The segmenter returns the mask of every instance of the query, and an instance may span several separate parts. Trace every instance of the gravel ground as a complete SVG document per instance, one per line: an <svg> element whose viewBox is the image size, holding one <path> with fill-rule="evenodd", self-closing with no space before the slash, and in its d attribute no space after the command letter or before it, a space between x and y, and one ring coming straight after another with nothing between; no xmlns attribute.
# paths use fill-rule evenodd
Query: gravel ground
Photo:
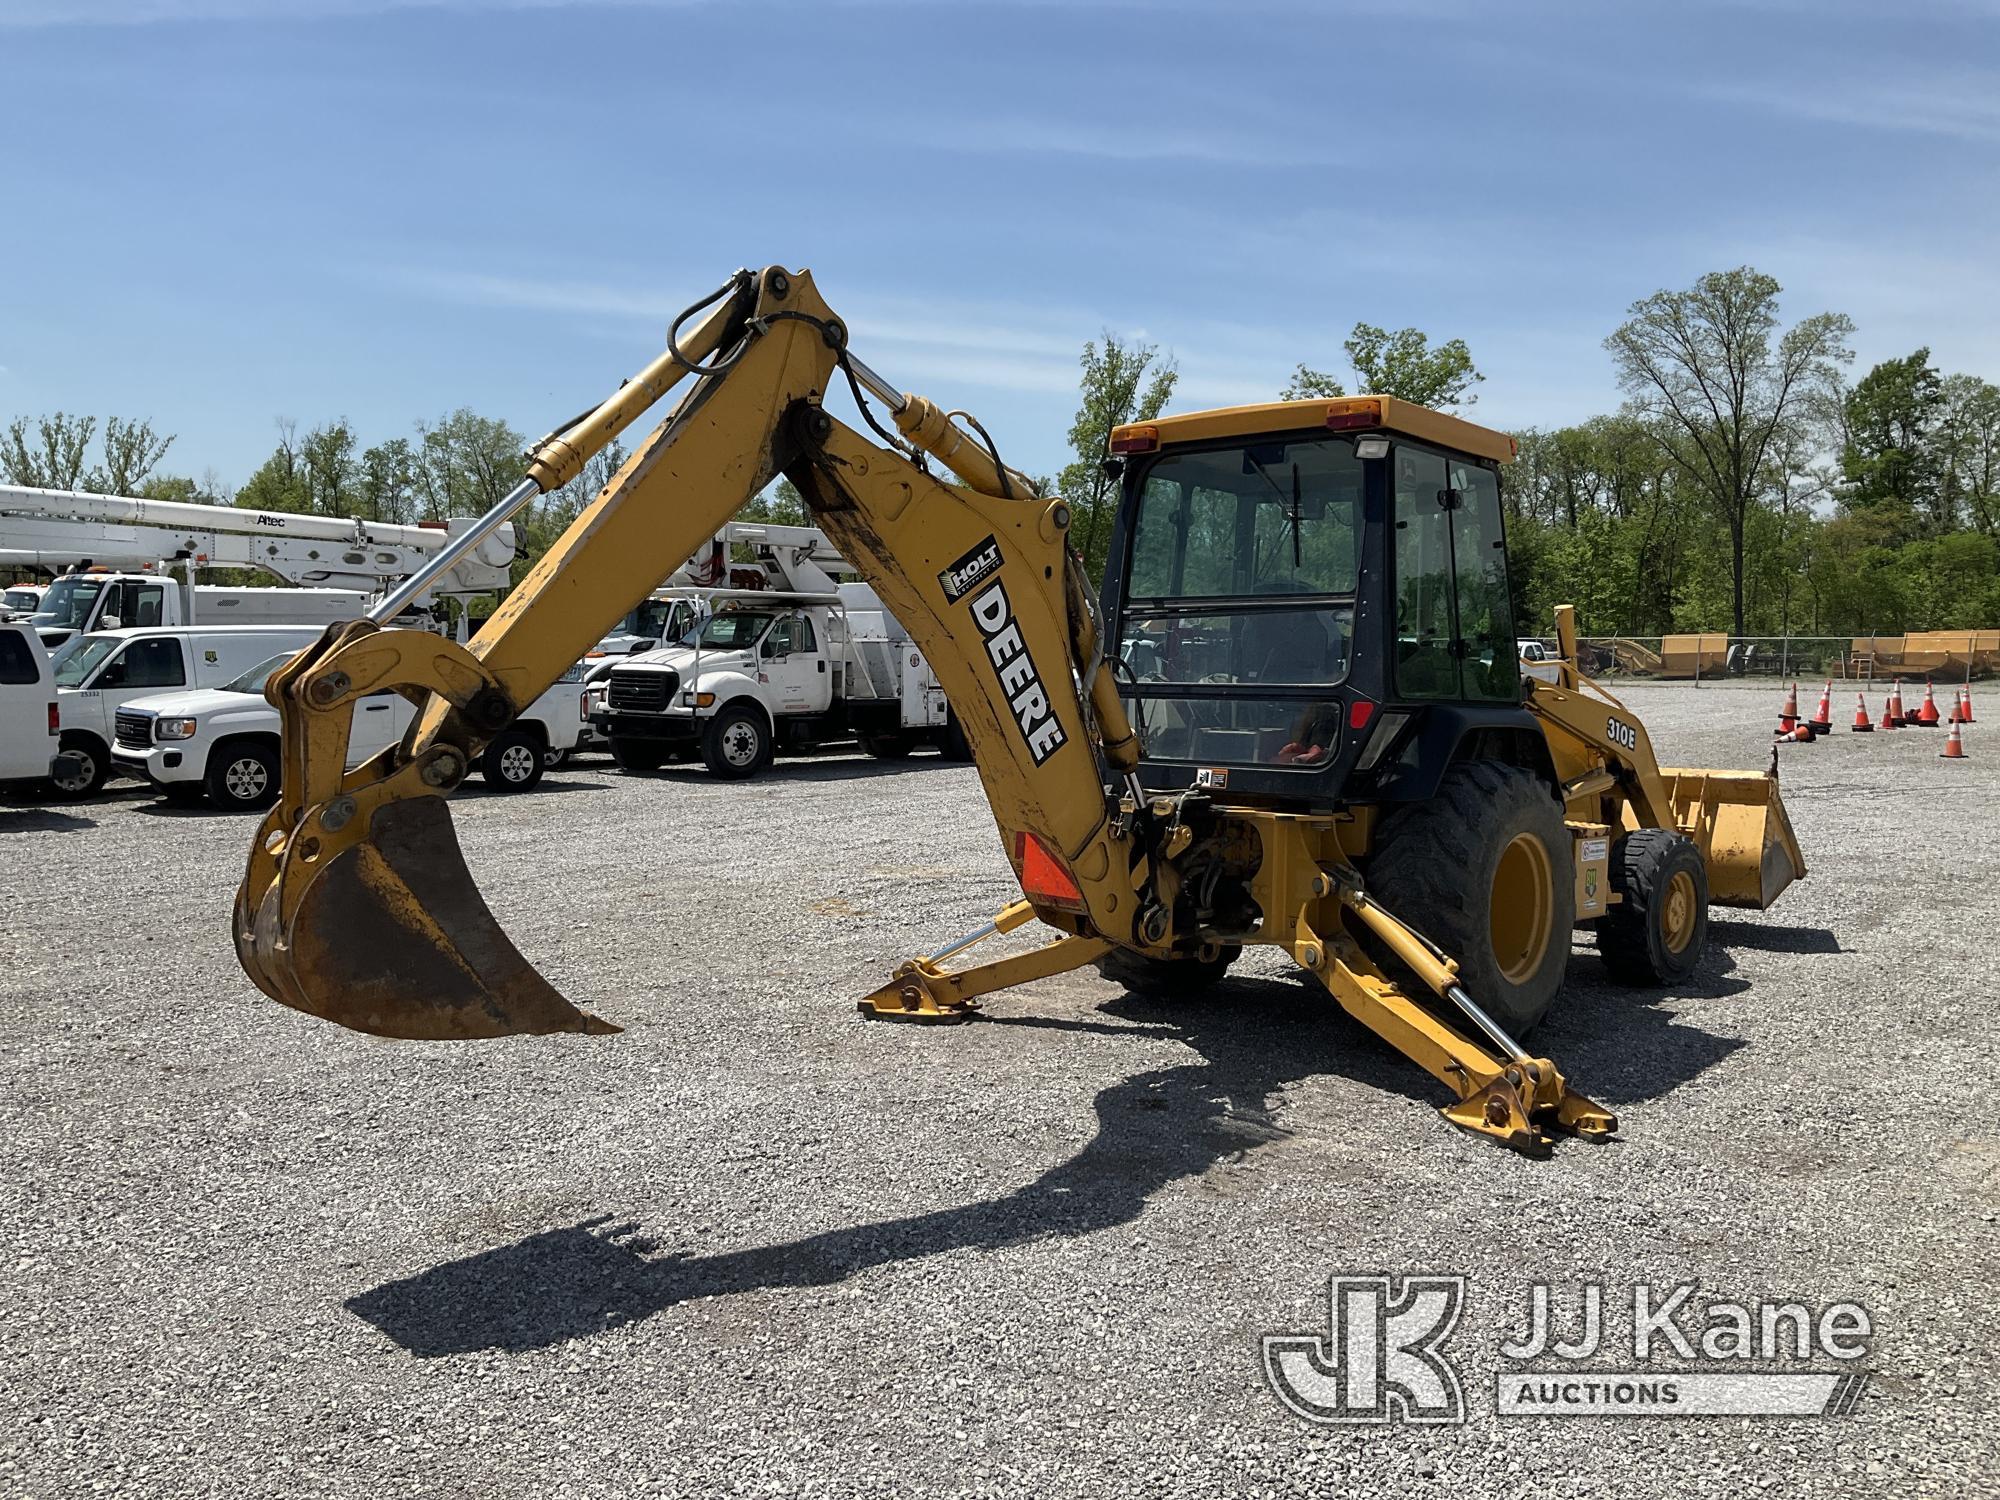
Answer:
<svg viewBox="0 0 2000 1500"><path fill-rule="evenodd" d="M1814 873L1769 914L1727 914L1696 981L1669 994L1614 989L1582 936L1567 997L1536 1039L1582 1089L1620 1112L1624 1139L1531 1162L1443 1124L1445 1092L1264 956L1199 1001L1147 1000L1088 970L995 999L989 1020L943 1031L861 1023L851 1006L898 959L977 925L1012 889L972 771L923 758L893 770L851 756L792 763L745 787L682 771L641 779L586 760L525 799L466 793L455 808L469 862L522 950L576 1000L627 1027L622 1035L437 1047L366 1039L271 1006L238 975L225 922L250 823L124 792L83 808L1 804L0 1235L11 1270L0 1362L0 1493L193 1495L1064 1494L1961 1495L2000 1493L1992 1284L2000 1278L1995 979L1978 946L2000 918L2000 737L1981 724L1963 764L1938 760L1939 734L1847 735L1784 750L1785 793ZM1497 1418L1498 1353L1536 1280L1577 1285L1699 1282L1702 1297L1861 1300L1876 1317L1869 1392L1851 1417L1806 1420ZM1452 1339L1471 1405L1464 1426L1314 1427L1283 1410L1260 1380L1259 1335L1325 1329L1329 1275L1468 1273L1467 1309ZM1759 767L1769 752L1765 697L1656 687L1631 692L1668 762ZM1629 1332L1612 1316L1610 1365L1630 1364Z"/></svg>

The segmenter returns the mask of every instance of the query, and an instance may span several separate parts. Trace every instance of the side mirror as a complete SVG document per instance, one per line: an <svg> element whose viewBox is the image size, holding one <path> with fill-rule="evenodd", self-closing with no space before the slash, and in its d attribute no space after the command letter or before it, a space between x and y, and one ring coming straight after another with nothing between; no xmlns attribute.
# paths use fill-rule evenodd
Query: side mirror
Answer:
<svg viewBox="0 0 2000 1500"><path fill-rule="evenodd" d="M1123 476L1125 469L1125 461L1122 457L1106 456L1100 459L1099 467L1100 473L1106 479L1115 481Z"/></svg>
<svg viewBox="0 0 2000 1500"><path fill-rule="evenodd" d="M97 628L105 630L115 630L123 628L122 618L116 615L106 614L101 617Z"/></svg>

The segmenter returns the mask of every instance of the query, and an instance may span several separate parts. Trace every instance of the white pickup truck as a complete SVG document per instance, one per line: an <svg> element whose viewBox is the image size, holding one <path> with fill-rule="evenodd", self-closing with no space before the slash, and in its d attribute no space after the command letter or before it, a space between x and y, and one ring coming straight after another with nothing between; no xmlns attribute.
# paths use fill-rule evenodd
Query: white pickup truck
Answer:
<svg viewBox="0 0 2000 1500"><path fill-rule="evenodd" d="M945 743L950 731L942 688L914 643L864 584L841 584L835 594L737 590L710 594L715 613L686 641L616 661L607 676L601 704L590 709L592 726L608 739L615 761L627 770L655 770L669 760L697 751L715 776L743 780L766 768L780 744L793 749L854 737L878 759L901 758L922 742Z"/></svg>
<svg viewBox="0 0 2000 1500"><path fill-rule="evenodd" d="M262 662L220 688L151 695L128 702L118 709L112 757L115 766L145 779L175 800L205 800L219 807L250 810L267 806L278 794L280 758L280 715L262 696L270 674L293 657L289 651ZM504 792L528 791L538 783L545 769L560 765L577 745L583 730L583 670L579 663L488 745L478 765L486 786ZM385 690L360 699L354 712L347 761L350 769L399 740L415 715L413 705L399 695Z"/></svg>
<svg viewBox="0 0 2000 1500"><path fill-rule="evenodd" d="M58 700L47 655L35 631L24 623L0 623L0 784L43 784L48 778L58 753L60 728Z"/></svg>

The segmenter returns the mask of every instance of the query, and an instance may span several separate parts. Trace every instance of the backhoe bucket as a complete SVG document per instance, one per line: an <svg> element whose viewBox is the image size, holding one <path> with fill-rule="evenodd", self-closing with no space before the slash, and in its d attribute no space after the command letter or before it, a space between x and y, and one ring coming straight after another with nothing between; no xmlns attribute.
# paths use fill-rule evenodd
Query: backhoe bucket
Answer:
<svg viewBox="0 0 2000 1500"><path fill-rule="evenodd" d="M292 851L274 813L236 901L235 942L245 970L266 994L293 1008L367 1034L417 1040L449 1040L563 1032L610 1033L620 1029L574 1007L533 969L502 932L471 880L442 796L428 795L385 802L375 811L364 836L315 864L310 838ZM284 852L267 854L272 842Z"/></svg>
<svg viewBox="0 0 2000 1500"><path fill-rule="evenodd" d="M1785 810L1776 776L1754 772L1681 769L1662 769L1679 825L1693 828L1693 836L1705 857L1711 904L1765 910L1795 880L1807 874L1802 852Z"/></svg>

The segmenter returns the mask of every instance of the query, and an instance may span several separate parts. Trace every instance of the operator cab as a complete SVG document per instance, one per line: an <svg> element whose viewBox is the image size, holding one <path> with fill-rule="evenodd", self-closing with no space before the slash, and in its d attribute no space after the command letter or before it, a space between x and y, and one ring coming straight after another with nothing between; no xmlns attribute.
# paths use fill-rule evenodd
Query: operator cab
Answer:
<svg viewBox="0 0 2000 1500"><path fill-rule="evenodd" d="M1383 396L1249 406L1121 426L1110 440L1124 485L1102 600L1124 698L1142 743L1142 783L1163 792L1196 785L1237 794L1331 803L1356 797L1427 795L1415 785L1397 787L1397 772L1437 736L1526 728L1508 586L1497 468L1515 452L1509 436Z"/></svg>

